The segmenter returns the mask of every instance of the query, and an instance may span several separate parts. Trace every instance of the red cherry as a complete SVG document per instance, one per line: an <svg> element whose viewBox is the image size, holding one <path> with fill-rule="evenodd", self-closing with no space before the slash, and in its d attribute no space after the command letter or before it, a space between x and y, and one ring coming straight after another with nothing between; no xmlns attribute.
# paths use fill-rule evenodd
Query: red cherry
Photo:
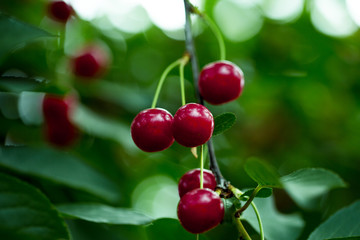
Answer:
<svg viewBox="0 0 360 240"><path fill-rule="evenodd" d="M180 144L187 147L195 147L203 144L209 140L212 134L214 127L214 121L213 117L211 113L207 108L202 105L195 103L190 103L180 107L174 116L174 120L172 129L175 140Z"/></svg>
<svg viewBox="0 0 360 240"><path fill-rule="evenodd" d="M108 52L104 49L98 46L89 46L81 50L72 60L72 70L74 75L81 78L88 79L94 79L100 77L105 71L108 66L110 61Z"/></svg>
<svg viewBox="0 0 360 240"><path fill-rule="evenodd" d="M243 73L239 67L232 63L227 61L219 61L208 64L204 67L200 73L198 85L201 96L208 102L215 105L223 104L236 99L240 96L244 86L244 78Z"/></svg>
<svg viewBox="0 0 360 240"><path fill-rule="evenodd" d="M159 108L154 108L152 109L147 109L140 112L134 119L131 125L131 132L132 138L135 144L142 150L148 152L153 152L165 150L173 144L174 140L171 129L173 121L173 117L167 110Z"/></svg>
<svg viewBox="0 0 360 240"><path fill-rule="evenodd" d="M213 191L209 189L201 189L197 188L185 194L181 199L178 205L177 214L181 224L185 229L191 233L197 234L202 233L211 229L217 226L222 220L224 216L224 206L222 201L220 197Z"/></svg>
<svg viewBox="0 0 360 240"><path fill-rule="evenodd" d="M178 186L178 190L179 192L180 198L188 192L192 190L200 187L200 169L194 169L187 172L180 178ZM214 191L217 185L215 177L212 172L206 169L204 169L203 174L203 186L204 188L208 188Z"/></svg>
<svg viewBox="0 0 360 240"><path fill-rule="evenodd" d="M78 137L78 130L75 126L71 121L71 116L75 103L75 99L69 96L64 98L59 96L51 95L46 95L43 101L43 112L45 123L45 131L46 139L52 144L59 147L66 147L71 145L75 142Z"/></svg>
<svg viewBox="0 0 360 240"><path fill-rule="evenodd" d="M63 1L50 1L48 5L48 15L54 20L62 23L66 23L73 13L74 11L72 7Z"/></svg>

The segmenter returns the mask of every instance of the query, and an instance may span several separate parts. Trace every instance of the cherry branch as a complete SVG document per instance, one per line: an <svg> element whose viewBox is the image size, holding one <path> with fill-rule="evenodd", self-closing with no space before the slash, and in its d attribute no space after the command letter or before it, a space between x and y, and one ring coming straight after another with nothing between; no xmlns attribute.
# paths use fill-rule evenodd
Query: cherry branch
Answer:
<svg viewBox="0 0 360 240"><path fill-rule="evenodd" d="M198 85L199 68L197 60L196 51L195 47L192 33L191 20L191 13L193 13L195 8L193 6L188 0L184 0L186 21L185 24L185 35L186 49L190 57L194 82L195 89L197 98L200 104L204 105L204 101L199 92ZM214 147L211 138L207 143L209 156L210 160L210 169L213 173L216 179L217 184L221 189L226 189L229 183L222 175L216 159Z"/></svg>

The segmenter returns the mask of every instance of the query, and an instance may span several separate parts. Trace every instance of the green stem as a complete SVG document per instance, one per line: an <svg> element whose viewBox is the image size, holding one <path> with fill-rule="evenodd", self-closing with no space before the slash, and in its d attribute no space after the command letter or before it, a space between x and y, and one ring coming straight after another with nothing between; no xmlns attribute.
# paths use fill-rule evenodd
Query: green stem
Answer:
<svg viewBox="0 0 360 240"><path fill-rule="evenodd" d="M264 237L264 232L261 218L258 210L254 202L251 202L251 205L256 215L259 225L260 234L261 240L262 240L266 239Z"/></svg>
<svg viewBox="0 0 360 240"><path fill-rule="evenodd" d="M219 47L220 53L220 60L225 60L226 58L226 50L224 40L221 32L217 25L215 23L209 16L204 13L203 13L195 7L193 5L193 12L195 13L204 19L204 20L210 28L213 33L217 39Z"/></svg>
<svg viewBox="0 0 360 240"><path fill-rule="evenodd" d="M180 79L181 95L182 105L185 105L186 103L185 93L184 80L184 68L185 66L189 60L190 56L187 54L183 56L183 61L181 61L179 68Z"/></svg>
<svg viewBox="0 0 360 240"><path fill-rule="evenodd" d="M240 239L243 240L251 240L250 236L249 235L243 225L240 219L241 218L234 217L235 224L238 230L240 235Z"/></svg>
<svg viewBox="0 0 360 240"><path fill-rule="evenodd" d="M242 212L246 210L249 206L259 191L261 190L262 186L258 185L254 190L250 197L249 197L247 201L241 208L236 211L235 216L238 217L240 216Z"/></svg>
<svg viewBox="0 0 360 240"><path fill-rule="evenodd" d="M201 145L200 150L200 187L202 190L203 186L203 178L204 162L204 156L203 158L204 153L203 155L204 149L204 145Z"/></svg>
<svg viewBox="0 0 360 240"><path fill-rule="evenodd" d="M183 60L183 58L180 58L169 65L164 71L161 76L157 86L153 101L151 107L151 108L155 108L157 103L160 92L163 84L169 72L174 68L180 64Z"/></svg>

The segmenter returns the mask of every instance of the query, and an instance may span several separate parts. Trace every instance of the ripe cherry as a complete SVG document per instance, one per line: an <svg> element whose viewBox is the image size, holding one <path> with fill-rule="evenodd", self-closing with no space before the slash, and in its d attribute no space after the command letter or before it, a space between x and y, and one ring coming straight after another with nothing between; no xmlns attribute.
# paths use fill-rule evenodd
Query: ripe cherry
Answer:
<svg viewBox="0 0 360 240"><path fill-rule="evenodd" d="M45 135L47 140L52 144L59 147L66 147L71 145L75 142L78 137L78 130L71 120L71 116L75 103L75 99L69 96L64 98L59 96L51 95L46 95L43 101L43 112L45 123Z"/></svg>
<svg viewBox="0 0 360 240"><path fill-rule="evenodd" d="M203 189L197 188L185 194L181 199L178 205L177 212L178 217L182 226L188 231L192 233L197 234L202 233L211 229L217 226L222 220L224 216L224 206L222 201L220 197L213 191L209 189Z"/></svg>
<svg viewBox="0 0 360 240"><path fill-rule="evenodd" d="M174 116L174 120L172 129L175 140L180 144L187 147L195 147L203 144L209 140L212 134L214 127L214 121L213 117L211 113L207 108L202 105L195 103L189 103L179 108Z"/></svg>
<svg viewBox="0 0 360 240"><path fill-rule="evenodd" d="M180 198L188 192L192 190L200 187L200 169L194 169L187 172L180 178L178 186L178 190L179 192ZM204 169L203 174L203 187L208 189L215 190L216 186L216 181L215 177L212 172L206 169Z"/></svg>
<svg viewBox="0 0 360 240"><path fill-rule="evenodd" d="M54 20L62 23L66 23L71 16L73 15L74 11L72 7L63 1L57 0L53 1L50 1L48 5L48 15Z"/></svg>
<svg viewBox="0 0 360 240"><path fill-rule="evenodd" d="M165 150L173 144L174 140L171 129L173 122L173 117L167 110L159 108L153 108L141 111L134 119L131 125L131 132L132 138L135 144L142 150L148 152L153 152Z"/></svg>
<svg viewBox="0 0 360 240"><path fill-rule="evenodd" d="M244 86L244 78L243 73L239 67L232 63L228 61L219 61L208 64L204 67L200 73L198 85L201 96L208 102L215 105L223 104L236 99L240 96Z"/></svg>
<svg viewBox="0 0 360 240"><path fill-rule="evenodd" d="M86 47L80 51L77 55L73 57L72 62L72 70L74 75L83 79L94 79L100 77L104 73L110 62L109 53L104 49L99 46L95 45L91 45Z"/></svg>

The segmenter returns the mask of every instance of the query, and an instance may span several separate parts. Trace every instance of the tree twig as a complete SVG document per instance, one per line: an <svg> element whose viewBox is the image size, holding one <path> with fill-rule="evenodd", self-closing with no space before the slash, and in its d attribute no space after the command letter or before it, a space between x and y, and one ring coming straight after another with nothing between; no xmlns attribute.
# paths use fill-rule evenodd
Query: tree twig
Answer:
<svg viewBox="0 0 360 240"><path fill-rule="evenodd" d="M199 68L197 60L196 51L194 44L192 32L191 21L191 14L194 8L188 0L184 0L186 21L185 24L185 35L186 49L190 56L190 61L191 61L193 77L196 94L198 100L200 104L204 105L204 101L199 92L198 85ZM210 168L214 175L216 179L218 187L223 188L221 189L226 189L228 185L228 182L222 175L216 159L214 148L212 141L212 138L207 142L210 161Z"/></svg>

